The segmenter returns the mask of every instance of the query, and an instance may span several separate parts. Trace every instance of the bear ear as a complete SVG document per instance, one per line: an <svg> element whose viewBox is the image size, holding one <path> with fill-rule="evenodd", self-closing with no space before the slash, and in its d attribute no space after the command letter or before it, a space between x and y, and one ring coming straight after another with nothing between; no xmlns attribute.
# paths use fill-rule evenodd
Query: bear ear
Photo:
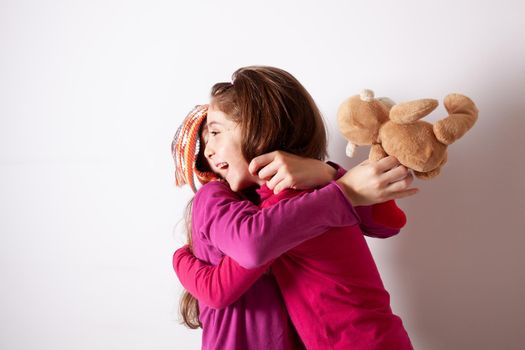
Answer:
<svg viewBox="0 0 525 350"><path fill-rule="evenodd" d="M459 94L451 94L445 97L444 103L445 107L449 113L449 116L435 123L433 127L434 133L439 141L446 145L450 145L465 134L475 123L478 117L478 109L472 100L466 96Z"/></svg>
<svg viewBox="0 0 525 350"><path fill-rule="evenodd" d="M431 113L438 105L438 101L434 99L420 99L417 100L401 103L393 106L390 112L390 120L396 123L401 124L408 124L416 121Z"/></svg>

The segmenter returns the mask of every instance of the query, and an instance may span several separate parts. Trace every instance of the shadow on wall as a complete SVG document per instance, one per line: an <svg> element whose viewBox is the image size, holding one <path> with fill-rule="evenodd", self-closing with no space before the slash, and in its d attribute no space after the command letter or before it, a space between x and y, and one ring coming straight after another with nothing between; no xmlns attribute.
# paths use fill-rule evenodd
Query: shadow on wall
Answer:
<svg viewBox="0 0 525 350"><path fill-rule="evenodd" d="M480 111L478 122L464 137L449 147L449 160L439 177L429 181L416 180L414 184L422 190L418 195L402 200L400 204L407 213L409 222L399 237L387 244L391 255L389 270L393 272L397 295L403 298L403 320L417 349L520 349L522 328L525 323L525 282L521 268L525 266L525 238L522 221L525 217L525 162L520 159L520 151L523 147L520 133L525 130L525 107L520 106L522 99L518 86L523 80L513 83L510 79L500 85L506 86L498 97L495 90L485 91L473 97ZM440 97L440 106L434 113L446 115Z"/></svg>
<svg viewBox="0 0 525 350"><path fill-rule="evenodd" d="M411 218L405 234L410 237L394 248L395 263L398 270L407 271L404 282L406 301L417 334L425 340L425 349L517 349L521 341L522 327L525 323L524 308L525 283L519 268L525 266L525 255L521 252L525 244L525 235L519 222L525 213L523 178L525 174L525 165L518 157L520 131L525 130L524 109L518 107L523 89L515 89L512 96L494 96L494 90L480 95L476 100L481 113L478 123L465 138L450 146L448 163L439 177L432 181L421 183L422 191L417 198L411 199L406 210ZM507 81L504 91L513 90Z"/></svg>

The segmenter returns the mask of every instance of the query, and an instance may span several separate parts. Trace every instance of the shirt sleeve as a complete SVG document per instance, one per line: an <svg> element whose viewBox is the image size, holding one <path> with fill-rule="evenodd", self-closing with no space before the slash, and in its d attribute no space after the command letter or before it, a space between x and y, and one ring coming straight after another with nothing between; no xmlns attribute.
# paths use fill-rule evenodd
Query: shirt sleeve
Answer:
<svg viewBox="0 0 525 350"><path fill-rule="evenodd" d="M397 205L394 200L391 200L386 202L367 206L356 206L355 209L361 219L360 227L364 234L371 237L382 238L387 238L398 234L401 228L405 226L406 222L406 215ZM336 169L336 180L343 176L347 172L344 168L334 162L328 161L327 163Z"/></svg>
<svg viewBox="0 0 525 350"><path fill-rule="evenodd" d="M370 237L381 238L388 238L399 233L401 228L406 224L406 217L404 213L396 204L394 200L391 200L386 202L367 206L356 206L355 209L361 220L360 227L364 234Z"/></svg>
<svg viewBox="0 0 525 350"><path fill-rule="evenodd" d="M327 161L326 163L336 169L336 173L334 181L335 180L337 180L346 174L347 170L338 164L331 161Z"/></svg>
<svg viewBox="0 0 525 350"><path fill-rule="evenodd" d="M254 269L244 269L232 259L226 256L221 260L217 266L205 263L194 256L186 245L176 251L173 256L173 267L181 283L186 290L201 302L213 308L220 309L228 306L240 298L258 279L268 268L270 263Z"/></svg>
<svg viewBox="0 0 525 350"><path fill-rule="evenodd" d="M226 255L232 258L245 268L254 268L259 267L276 258L285 252L303 242L319 235L333 227L343 227L359 224L359 217L339 186L333 181L323 188L288 199L283 200L268 208L260 209L248 200L243 200L236 194L223 182L215 181L207 184L200 188L195 197L193 204L193 234L200 234L202 239L207 240Z"/></svg>

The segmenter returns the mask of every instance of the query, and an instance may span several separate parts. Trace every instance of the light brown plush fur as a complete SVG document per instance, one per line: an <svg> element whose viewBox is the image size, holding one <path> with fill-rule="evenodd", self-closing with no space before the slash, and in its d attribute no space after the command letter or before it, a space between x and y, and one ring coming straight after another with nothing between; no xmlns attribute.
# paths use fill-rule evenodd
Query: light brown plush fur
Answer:
<svg viewBox="0 0 525 350"><path fill-rule="evenodd" d="M401 164L413 170L417 177L423 179L429 179L438 175L442 167L447 162L447 147L466 133L476 122L478 115L478 109L472 100L462 94L451 94L445 97L444 105L449 115L434 124L429 123L420 119L431 113L439 104L435 99L422 99L396 104L387 98L377 99L371 90L365 90L359 95L353 96L344 101L338 109L338 121L340 130L349 143L347 149L347 155L351 156L356 145L372 145L369 158L374 161L389 155L395 156Z"/></svg>

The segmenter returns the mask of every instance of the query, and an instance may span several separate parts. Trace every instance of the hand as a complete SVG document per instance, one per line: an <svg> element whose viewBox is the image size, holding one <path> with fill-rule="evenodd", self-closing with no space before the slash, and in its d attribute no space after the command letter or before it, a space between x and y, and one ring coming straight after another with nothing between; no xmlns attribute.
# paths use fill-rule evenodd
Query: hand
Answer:
<svg viewBox="0 0 525 350"><path fill-rule="evenodd" d="M249 170L252 175L255 175L264 180L267 180L267 186L276 194L287 188L300 189L307 189L324 186L334 179L336 174L336 169L321 160L305 158L282 151L274 151L257 157L252 160L249 165Z"/></svg>
<svg viewBox="0 0 525 350"><path fill-rule="evenodd" d="M350 170L337 181L353 206L368 205L384 202L391 199L398 199L416 194L419 190L416 188L410 188L413 178L412 173L393 156L389 156L376 161L366 160Z"/></svg>

